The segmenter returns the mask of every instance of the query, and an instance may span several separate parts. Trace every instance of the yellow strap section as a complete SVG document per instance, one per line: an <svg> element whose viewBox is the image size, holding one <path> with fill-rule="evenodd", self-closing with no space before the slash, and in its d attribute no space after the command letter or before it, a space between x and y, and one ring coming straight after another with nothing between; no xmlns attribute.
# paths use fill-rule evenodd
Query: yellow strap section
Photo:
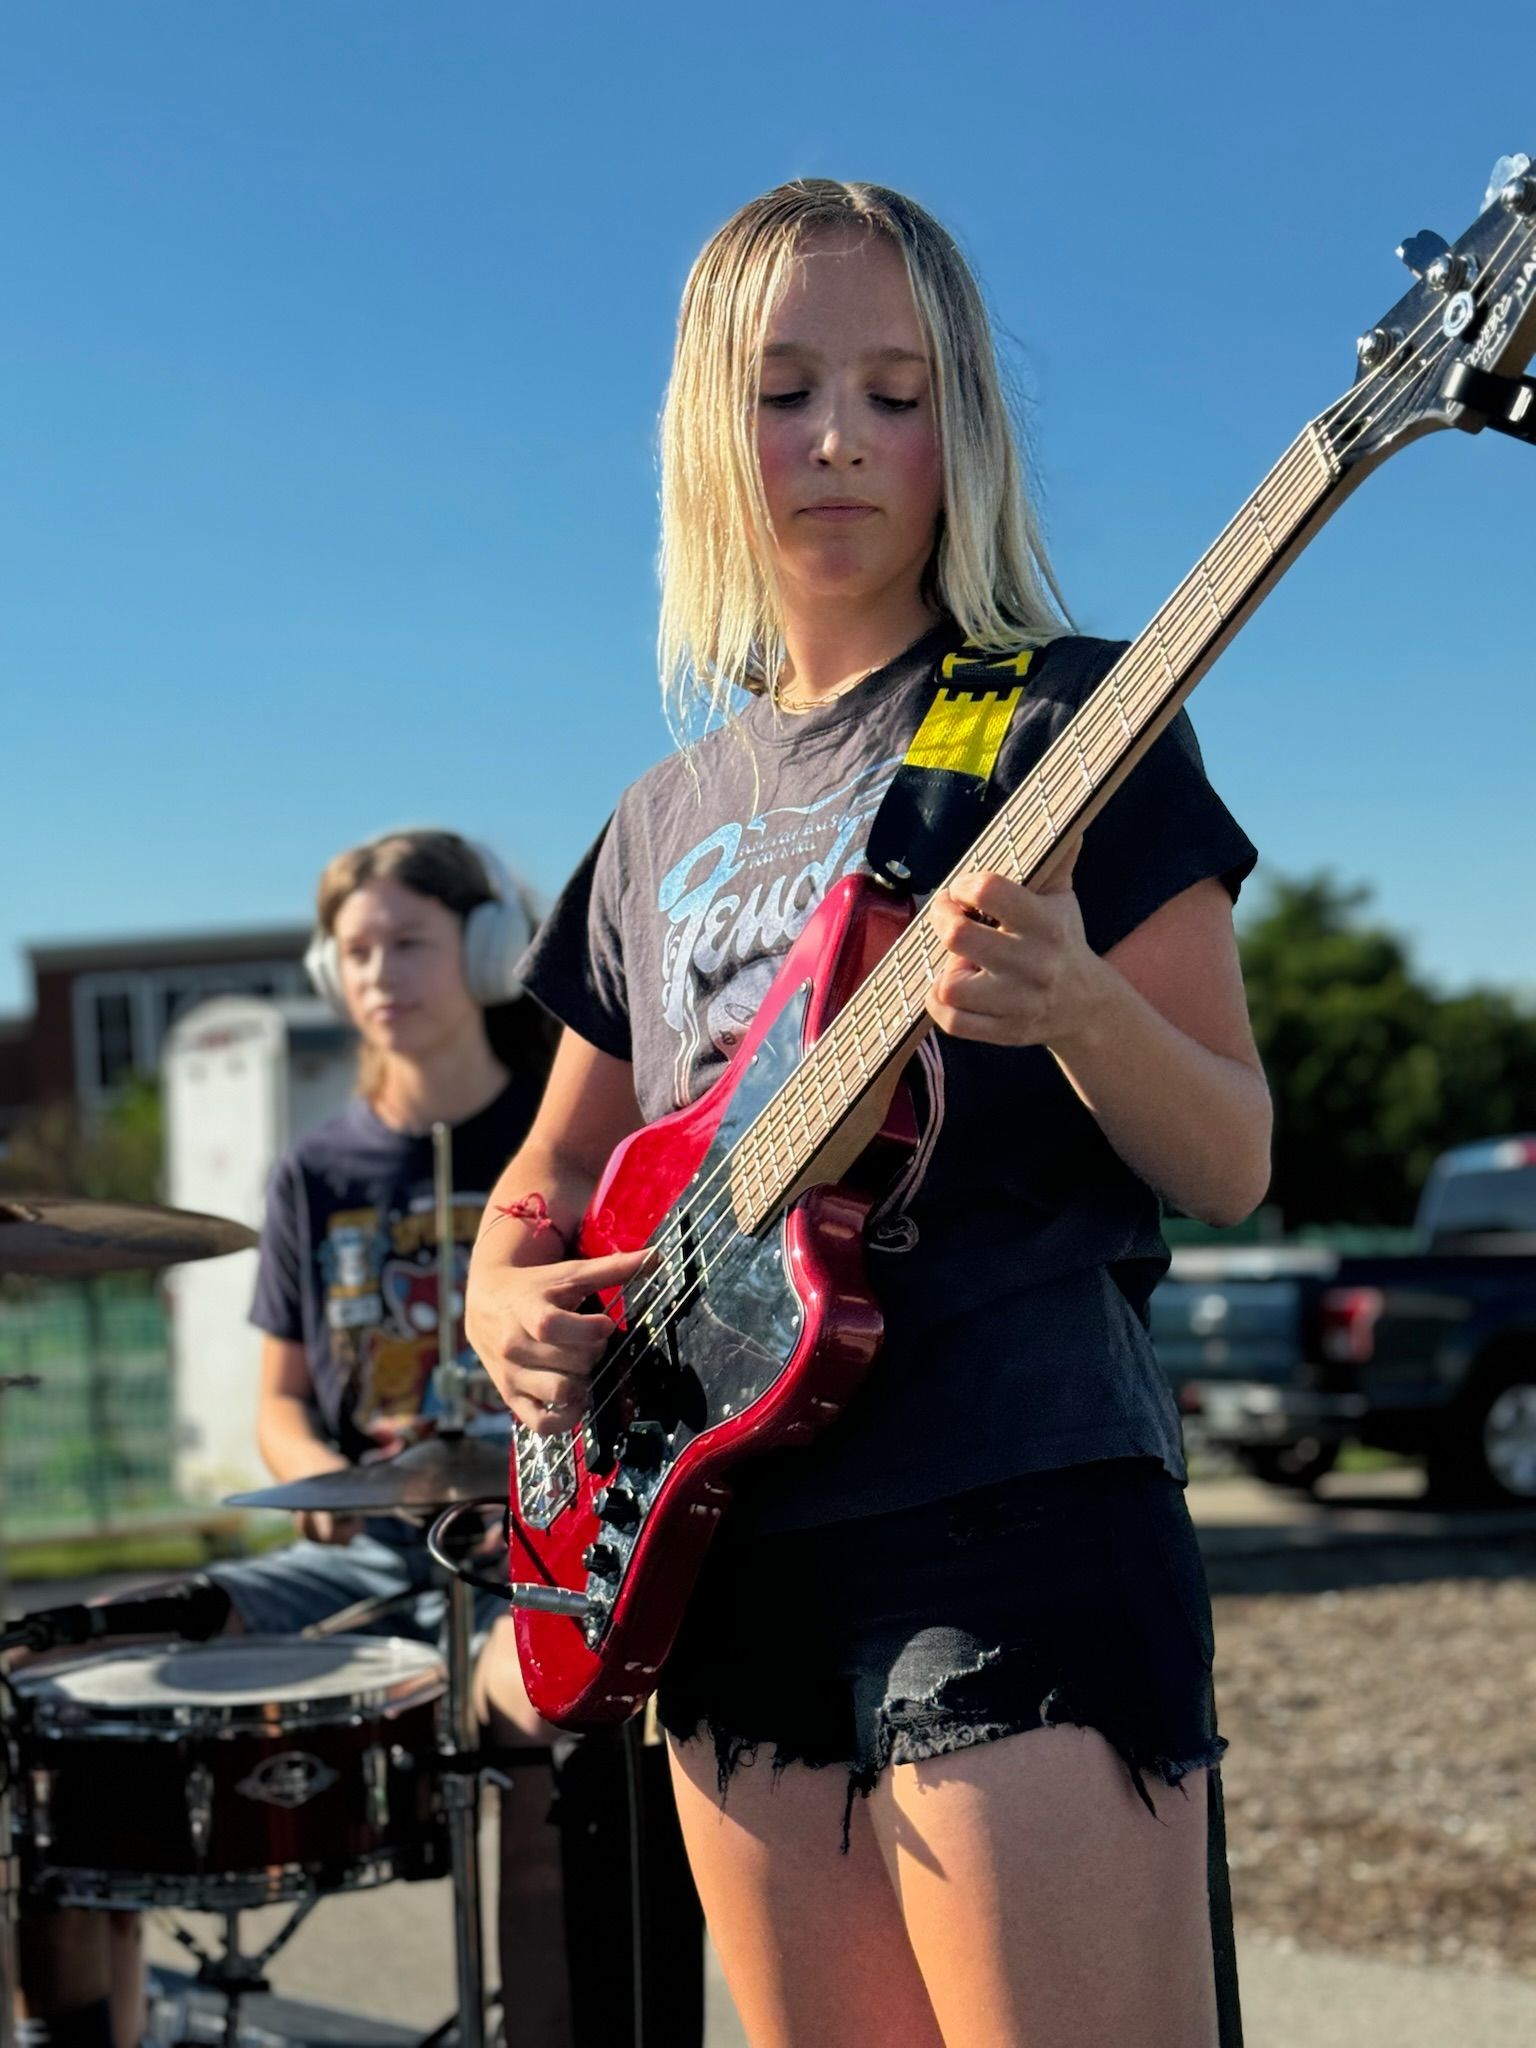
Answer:
<svg viewBox="0 0 1536 2048"><path fill-rule="evenodd" d="M984 781L989 777L1023 692L1022 684L1008 693L939 690L907 751L904 765L920 769L941 769L967 774ZM1028 663L1028 653L1018 658Z"/></svg>
<svg viewBox="0 0 1536 2048"><path fill-rule="evenodd" d="M975 644L967 641L963 649L945 656L941 665L941 673L946 681L953 679L957 672L978 670L988 674L1011 674L1020 678L1025 677L1036 650L1026 649L1012 655L980 651L975 653L965 652Z"/></svg>

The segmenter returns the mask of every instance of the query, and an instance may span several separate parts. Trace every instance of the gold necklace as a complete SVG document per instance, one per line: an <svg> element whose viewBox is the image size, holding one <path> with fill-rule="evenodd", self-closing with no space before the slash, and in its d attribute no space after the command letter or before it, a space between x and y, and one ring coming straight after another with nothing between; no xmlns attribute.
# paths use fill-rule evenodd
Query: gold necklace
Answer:
<svg viewBox="0 0 1536 2048"><path fill-rule="evenodd" d="M772 699L776 710L793 715L802 715L831 703L852 692L885 664L877 662L850 681L823 695L799 702L782 694L776 680L772 693Z"/></svg>

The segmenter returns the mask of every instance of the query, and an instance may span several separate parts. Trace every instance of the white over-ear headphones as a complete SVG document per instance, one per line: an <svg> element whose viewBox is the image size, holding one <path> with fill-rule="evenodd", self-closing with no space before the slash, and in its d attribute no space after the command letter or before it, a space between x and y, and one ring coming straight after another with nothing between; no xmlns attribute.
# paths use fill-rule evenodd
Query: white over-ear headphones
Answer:
<svg viewBox="0 0 1536 2048"><path fill-rule="evenodd" d="M463 840L481 863L492 897L469 910L462 927L465 983L473 1000L484 1009L510 1001L524 992L515 970L532 937L528 913L516 882L494 851L479 841ZM316 928L305 953L304 964L314 989L341 1018L351 1021L341 979L339 952L333 933ZM385 834L384 839L403 835Z"/></svg>

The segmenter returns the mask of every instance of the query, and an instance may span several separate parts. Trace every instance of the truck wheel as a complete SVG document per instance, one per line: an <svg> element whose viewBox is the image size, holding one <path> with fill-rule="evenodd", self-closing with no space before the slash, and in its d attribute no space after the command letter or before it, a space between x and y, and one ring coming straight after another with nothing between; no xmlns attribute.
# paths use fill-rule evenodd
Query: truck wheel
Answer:
<svg viewBox="0 0 1536 2048"><path fill-rule="evenodd" d="M1249 1473L1267 1483L1295 1490L1308 1490L1334 1467L1339 1453L1339 1444L1308 1436L1287 1445L1243 1446L1236 1448L1239 1461Z"/></svg>
<svg viewBox="0 0 1536 2048"><path fill-rule="evenodd" d="M1442 1457L1431 1461L1431 1486L1454 1496L1510 1504L1536 1505L1536 1359L1507 1362L1473 1381L1456 1430Z"/></svg>
<svg viewBox="0 0 1536 2048"><path fill-rule="evenodd" d="M1488 1501L1509 1507L1536 1505L1536 1358L1507 1358L1476 1373L1449 1418L1451 1428L1427 1459L1430 1493L1450 1506Z"/></svg>

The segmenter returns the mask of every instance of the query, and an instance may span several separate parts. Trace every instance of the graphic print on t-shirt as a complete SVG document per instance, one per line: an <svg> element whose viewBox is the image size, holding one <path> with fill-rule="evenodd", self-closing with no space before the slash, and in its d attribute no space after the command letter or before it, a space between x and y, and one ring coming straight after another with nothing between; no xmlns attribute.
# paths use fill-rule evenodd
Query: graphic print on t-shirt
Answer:
<svg viewBox="0 0 1536 2048"><path fill-rule="evenodd" d="M432 1387L432 1373L439 1361L439 1299L435 1209L430 1196L400 1212L363 1208L332 1212L318 1253L331 1351L349 1381L345 1405L354 1426L363 1431L384 1420L398 1428L432 1417L438 1406ZM466 1392L472 1408L494 1412L498 1407L493 1387L466 1346L462 1320L469 1253L483 1208L483 1196L456 1195L453 1200L455 1353L459 1363L474 1367Z"/></svg>
<svg viewBox="0 0 1536 2048"><path fill-rule="evenodd" d="M678 1039L674 1063L674 1101L681 1106L698 1092L698 1068L731 1058L788 951L831 886L860 868L872 818L902 757L898 754L861 768L849 781L809 805L773 808L746 821L723 823L683 855L659 881L657 906L663 918L661 977L664 1019Z"/></svg>

